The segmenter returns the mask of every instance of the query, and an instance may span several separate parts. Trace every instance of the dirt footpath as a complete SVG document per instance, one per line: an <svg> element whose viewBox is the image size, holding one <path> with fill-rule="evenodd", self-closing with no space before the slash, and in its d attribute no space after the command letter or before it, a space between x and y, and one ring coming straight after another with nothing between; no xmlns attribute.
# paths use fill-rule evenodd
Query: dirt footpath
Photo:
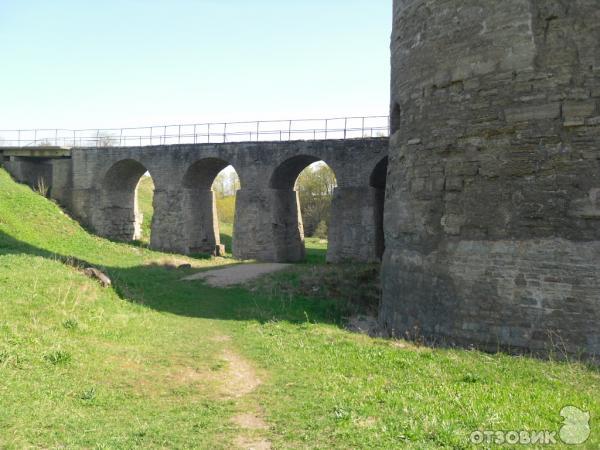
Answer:
<svg viewBox="0 0 600 450"><path fill-rule="evenodd" d="M264 275L282 270L291 266L290 264L274 263L250 263L206 271L202 272L183 278L182 281L190 281L203 280L212 287L227 287L244 283Z"/></svg>

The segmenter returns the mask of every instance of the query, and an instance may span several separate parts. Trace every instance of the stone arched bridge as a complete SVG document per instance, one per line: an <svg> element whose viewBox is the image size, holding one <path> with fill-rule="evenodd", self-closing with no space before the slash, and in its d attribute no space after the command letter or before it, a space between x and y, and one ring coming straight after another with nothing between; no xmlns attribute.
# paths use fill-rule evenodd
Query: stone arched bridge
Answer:
<svg viewBox="0 0 600 450"><path fill-rule="evenodd" d="M344 260L374 261L380 259L383 249L383 208L387 167L388 138L366 138L362 139L206 144L190 144L162 146L88 148L72 148L60 158L47 159L21 153L4 153L5 166L17 178L34 184L42 176L51 188L51 196L67 207L76 218L100 235L119 240L133 240L139 230L140 222L137 211L135 190L141 176L149 170L155 184L154 209L151 237L151 248L178 253L212 252L219 243L218 222L212 185L217 173L231 164L239 175L241 187L237 194L233 247L234 256L241 259L255 259L263 261L298 261L304 257L304 236L297 194L293 187L300 172L313 162L324 160L335 173L338 185L334 193L330 222L328 260L333 262Z"/></svg>

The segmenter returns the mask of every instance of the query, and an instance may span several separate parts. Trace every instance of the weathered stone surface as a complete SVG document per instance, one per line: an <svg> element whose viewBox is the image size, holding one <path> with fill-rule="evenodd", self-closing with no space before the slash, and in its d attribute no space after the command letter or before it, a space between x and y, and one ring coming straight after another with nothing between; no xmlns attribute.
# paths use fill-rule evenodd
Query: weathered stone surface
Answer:
<svg viewBox="0 0 600 450"><path fill-rule="evenodd" d="M379 212L376 205L382 205L384 192L370 186L354 187L336 188L333 196L330 220L328 261L333 263L354 260L373 262L380 261L383 250L383 233L381 220L383 211Z"/></svg>
<svg viewBox="0 0 600 450"><path fill-rule="evenodd" d="M383 293L380 321L395 334L415 333L459 343L480 345L493 350L505 347L543 351L559 340L569 351L600 355L600 223L600 128L598 102L600 87L600 9L596 0L551 1L545 0L395 0L392 45L392 131L384 222L386 250L382 269Z"/></svg>
<svg viewBox="0 0 600 450"><path fill-rule="evenodd" d="M564 102L563 107L563 117L567 120L579 119L588 118L594 115L597 111L597 106L596 101L592 99L589 99L585 101L568 101Z"/></svg>
<svg viewBox="0 0 600 450"><path fill-rule="evenodd" d="M505 109L505 117L507 122L519 122L540 120L547 119L555 119L560 117L560 104L559 102L531 106L524 104L521 106Z"/></svg>

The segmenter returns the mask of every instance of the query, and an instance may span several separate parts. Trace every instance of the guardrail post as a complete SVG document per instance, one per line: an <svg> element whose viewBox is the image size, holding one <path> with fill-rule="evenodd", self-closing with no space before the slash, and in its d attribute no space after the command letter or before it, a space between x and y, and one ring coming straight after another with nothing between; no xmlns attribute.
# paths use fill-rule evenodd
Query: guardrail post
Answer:
<svg viewBox="0 0 600 450"><path fill-rule="evenodd" d="M196 125L197 124L194 124L193 129L194 136L193 143L196 144L197 142Z"/></svg>
<svg viewBox="0 0 600 450"><path fill-rule="evenodd" d="M292 120L290 120L289 123L288 140L290 140L291 142L292 128Z"/></svg>
<svg viewBox="0 0 600 450"><path fill-rule="evenodd" d="M260 127L260 121L257 121L257 125L256 129L257 135L257 143L260 139L259 137L260 133L259 129Z"/></svg>
<svg viewBox="0 0 600 450"><path fill-rule="evenodd" d="M227 131L227 123L222 124L224 125L223 138L223 143L226 143Z"/></svg>
<svg viewBox="0 0 600 450"><path fill-rule="evenodd" d="M344 141L347 137L347 126L348 118L345 118L344 131Z"/></svg>
<svg viewBox="0 0 600 450"><path fill-rule="evenodd" d="M179 125L178 130L178 144L181 144L181 125Z"/></svg>
<svg viewBox="0 0 600 450"><path fill-rule="evenodd" d="M328 119L326 119L325 122L325 139L327 139L328 135Z"/></svg>

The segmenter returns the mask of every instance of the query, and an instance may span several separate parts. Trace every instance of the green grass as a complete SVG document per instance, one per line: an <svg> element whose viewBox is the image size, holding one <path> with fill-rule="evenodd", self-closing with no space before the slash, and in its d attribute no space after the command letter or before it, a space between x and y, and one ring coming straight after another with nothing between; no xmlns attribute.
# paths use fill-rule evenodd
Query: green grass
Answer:
<svg viewBox="0 0 600 450"><path fill-rule="evenodd" d="M585 448L600 447L600 375L598 370L576 362L566 363L451 349L432 349L348 333L340 327L345 309L343 299L352 287L351 269L304 264L245 288L213 289L200 282L184 283L179 279L191 271L172 268L187 261L197 269L228 263L230 259L193 260L93 237L47 200L18 185L0 169L0 448L232 448L241 435L270 439L275 448L469 448L468 435L476 429L509 430L557 430L561 424L560 409L570 404L592 412L592 435ZM237 397L223 389L237 369L225 355L233 353L246 361L263 383L255 390ZM68 257L84 260L108 272L114 288L104 289L64 260ZM270 428L266 430L244 431L230 419L244 410L263 415ZM335 292L335 275L347 278L344 289Z"/></svg>
<svg viewBox="0 0 600 450"><path fill-rule="evenodd" d="M305 238L306 258L306 263L311 264L324 264L326 261L327 245L327 241L319 238L309 237Z"/></svg>

